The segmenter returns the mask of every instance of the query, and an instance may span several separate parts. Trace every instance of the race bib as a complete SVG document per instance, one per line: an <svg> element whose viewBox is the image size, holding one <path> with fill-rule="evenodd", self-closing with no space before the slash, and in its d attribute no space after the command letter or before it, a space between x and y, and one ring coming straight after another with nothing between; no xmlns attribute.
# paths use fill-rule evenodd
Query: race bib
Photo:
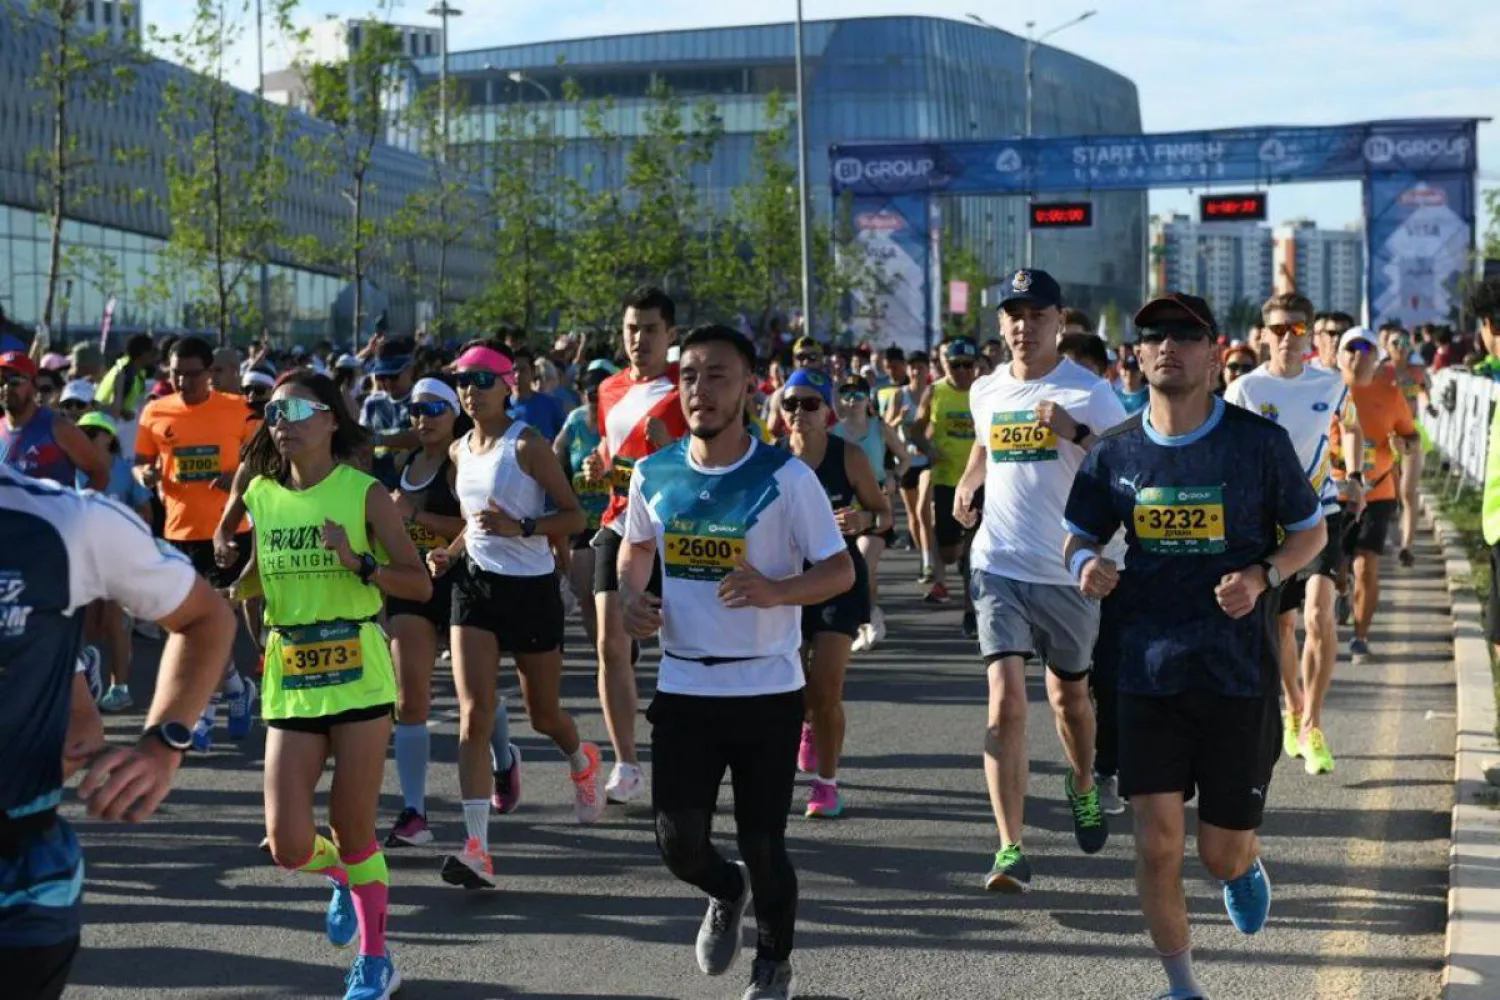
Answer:
<svg viewBox="0 0 1500 1000"><path fill-rule="evenodd" d="M608 505L612 484L607 480L591 480L582 472L577 472L572 479L572 486L588 519L588 524L591 529L597 529L600 525L602 516Z"/></svg>
<svg viewBox="0 0 1500 1000"><path fill-rule="evenodd" d="M745 526L741 525L674 520L665 536L664 562L666 576L678 579L717 583L735 569L737 562L746 556Z"/></svg>
<svg viewBox="0 0 1500 1000"><path fill-rule="evenodd" d="M1034 410L995 413L992 418L989 434L989 446L992 462L1035 462L1055 460L1058 456L1056 435L1052 428L1039 424Z"/></svg>
<svg viewBox="0 0 1500 1000"><path fill-rule="evenodd" d="M635 459L617 456L613 458L610 473L610 485L615 492L621 495L628 495L631 477L635 463Z"/></svg>
<svg viewBox="0 0 1500 1000"><path fill-rule="evenodd" d="M283 671L282 686L285 690L311 689L347 684L361 679L363 669L360 625L354 623L327 623L282 630L281 662Z"/></svg>
<svg viewBox="0 0 1500 1000"><path fill-rule="evenodd" d="M971 440L975 439L975 428L971 413L967 411L950 412L945 413L942 423L942 432L946 438L953 440L962 439Z"/></svg>
<svg viewBox="0 0 1500 1000"><path fill-rule="evenodd" d="M420 555L424 557L430 552L439 548L446 548L451 541L426 528L414 521L407 521L407 529L409 536Z"/></svg>
<svg viewBox="0 0 1500 1000"><path fill-rule="evenodd" d="M1367 441L1363 443L1363 472L1367 475L1373 472L1376 468L1378 446L1372 442Z"/></svg>
<svg viewBox="0 0 1500 1000"><path fill-rule="evenodd" d="M1145 552L1170 555L1194 555L1217 554L1226 551L1225 512L1222 487L1149 487L1137 491L1133 519L1135 532Z"/></svg>
<svg viewBox="0 0 1500 1000"><path fill-rule="evenodd" d="M211 481L217 479L221 473L220 448L214 445L180 447L173 452L177 482L190 482Z"/></svg>

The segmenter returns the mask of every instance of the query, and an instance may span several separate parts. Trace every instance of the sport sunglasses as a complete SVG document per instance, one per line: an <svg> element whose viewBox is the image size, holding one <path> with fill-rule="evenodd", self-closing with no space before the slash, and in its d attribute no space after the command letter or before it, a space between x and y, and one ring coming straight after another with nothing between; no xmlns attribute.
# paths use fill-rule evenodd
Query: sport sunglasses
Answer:
<svg viewBox="0 0 1500 1000"><path fill-rule="evenodd" d="M479 370L457 372L455 379L456 386L460 389L476 388L482 391L493 389L499 380L500 376L494 372Z"/></svg>
<svg viewBox="0 0 1500 1000"><path fill-rule="evenodd" d="M268 427L273 427L284 421L292 424L304 422L320 412L329 412L330 407L324 404L299 397L289 397L268 403L265 409L265 421Z"/></svg>
<svg viewBox="0 0 1500 1000"><path fill-rule="evenodd" d="M1144 328L1139 332L1139 343L1158 345L1167 339L1177 343L1198 343L1209 339L1211 333L1205 328L1195 324L1183 323Z"/></svg>
<svg viewBox="0 0 1500 1000"><path fill-rule="evenodd" d="M452 407L445 401L424 401L411 404L409 408L410 414L414 417L435 418L452 411Z"/></svg>
<svg viewBox="0 0 1500 1000"><path fill-rule="evenodd" d="M782 410L788 413L794 413L800 410L807 413L816 413L823 407L823 400L819 397L796 397L784 396L780 403Z"/></svg>

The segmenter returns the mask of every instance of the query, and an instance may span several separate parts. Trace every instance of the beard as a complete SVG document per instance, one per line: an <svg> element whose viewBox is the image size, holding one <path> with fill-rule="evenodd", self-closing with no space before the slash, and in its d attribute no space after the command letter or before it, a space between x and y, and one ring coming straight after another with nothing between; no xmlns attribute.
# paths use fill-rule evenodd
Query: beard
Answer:
<svg viewBox="0 0 1500 1000"><path fill-rule="evenodd" d="M696 425L689 423L689 432L693 437L706 441L714 440L738 421L743 423L745 407L745 398L742 393L730 406L719 408L715 415L716 423L701 422Z"/></svg>

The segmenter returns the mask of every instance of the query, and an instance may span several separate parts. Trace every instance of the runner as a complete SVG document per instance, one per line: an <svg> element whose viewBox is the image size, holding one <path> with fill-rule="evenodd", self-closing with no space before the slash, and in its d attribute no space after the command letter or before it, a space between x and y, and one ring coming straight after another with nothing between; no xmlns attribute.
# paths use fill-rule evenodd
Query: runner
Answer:
<svg viewBox="0 0 1500 1000"><path fill-rule="evenodd" d="M265 802L268 838L273 859L285 870L322 875L334 885L325 923L329 942L343 948L359 937L358 953L346 980L346 1000L385 1000L399 989L401 980L385 944L389 875L376 835L377 812L396 691L394 670L379 619L383 595L419 602L430 600L433 587L394 504L381 483L346 464L364 437L329 378L301 368L282 376L244 458L251 479L243 498L254 525L249 562L235 587L235 596L264 595L268 638L263 709L268 728L265 756ZM317 787L330 756L334 763L328 814L332 841L319 834L312 820Z"/></svg>
<svg viewBox="0 0 1500 1000"><path fill-rule="evenodd" d="M1027 708L1025 662L1034 654L1046 665L1046 685L1059 736L1072 769L1064 784L1078 845L1088 855L1102 850L1109 833L1094 775L1095 721L1088 680L1099 616L1098 604L1081 596L1058 560L1064 542L1063 507L1076 470L1101 433L1126 419L1109 383L1059 354L1062 294L1056 280L1044 270L1024 269L1012 273L1002 292L999 325L1014 360L975 384L968 396L976 427L985 428L984 438L972 441L962 479L946 501L950 516L961 525L980 528L972 556L971 592L980 616L980 650L986 666L989 691L984 766L987 787L1001 843L984 883L987 890L1021 894L1031 887L1031 869L1022 847L1028 767L1025 731Z"/></svg>
<svg viewBox="0 0 1500 1000"><path fill-rule="evenodd" d="M1236 380L1225 393L1225 400L1277 423L1287 432L1313 489L1320 498L1329 541L1320 557L1303 573L1288 579L1280 590L1279 618L1281 683L1284 698L1283 749L1289 758L1303 758L1307 774L1333 773L1335 762L1322 727L1322 710L1338 654L1334 607L1334 575L1343 556L1339 490L1331 475L1330 446L1334 423L1352 419L1348 390L1338 372L1304 365L1310 339L1310 322L1315 312L1311 302L1296 293L1281 293L1268 300L1262 309L1264 335L1272 349L1267 364ZM1296 637L1297 610L1303 610L1307 639L1299 660ZM1343 459L1357 482L1361 478L1359 459Z"/></svg>
<svg viewBox="0 0 1500 1000"><path fill-rule="evenodd" d="M190 558L195 570L218 588L227 589L241 575L250 556L248 525L242 519L234 529L235 559L222 569L215 560L214 536L229 503L231 487L241 462L241 451L258 427L243 397L213 391L208 380L214 352L202 338L190 337L175 342L169 352L169 377L175 393L148 403L140 414L135 446L135 468L138 481L148 489L158 491L167 512L163 537ZM222 693L229 698L227 732L232 740L244 740L252 729L256 684L241 677L232 660L226 663ZM209 751L220 698L216 693L194 727L194 751Z"/></svg>
<svg viewBox="0 0 1500 1000"><path fill-rule="evenodd" d="M76 426L53 410L39 404L33 382L38 372L35 362L24 353L11 352L0 355L0 407L5 412L0 428L0 466L8 466L29 477L46 479L71 488L81 473L89 488L102 491L109 485L110 463Z"/></svg>
<svg viewBox="0 0 1500 1000"><path fill-rule="evenodd" d="M1380 345L1389 359L1388 366L1391 375L1407 403L1414 424L1429 405L1429 383L1425 364L1414 350L1410 336L1399 323L1388 323L1381 327L1379 333ZM1401 453L1398 492L1400 511L1400 546L1397 559L1402 567L1411 567L1415 562L1412 547L1415 540L1420 507L1418 495L1424 458L1422 447L1413 447Z"/></svg>
<svg viewBox="0 0 1500 1000"><path fill-rule="evenodd" d="M855 570L821 485L807 467L783 451L760 444L745 432L741 415L754 364L754 349L746 338L725 326L696 328L685 340L682 359L682 405L693 437L637 464L631 477L627 535L619 566L627 629L640 640L661 631L663 656L649 718L652 723L652 796L659 850L670 872L711 897L695 946L700 969L710 976L723 975L738 957L742 919L753 890L759 938L746 1000L790 1000L795 991L791 964L798 883L785 847L785 828L794 786L798 739L804 711L799 610L829 600L855 586ZM712 846L710 834L720 783L727 768L733 781L737 841L743 862L730 863ZM648 590L659 551L667 567L660 598Z"/></svg>
<svg viewBox="0 0 1500 1000"><path fill-rule="evenodd" d="M191 738L188 726L206 702L219 676L203 668L227 657L235 624L228 606L177 553L160 550L145 525L129 510L101 495L83 494L0 467L0 572L7 580L6 623L0 634L0 794L0 960L6 996L30 1000L61 998L79 944L83 866L80 844L69 822L58 814L65 779L83 767L89 769L77 793L93 817L139 824L150 818L166 796ZM134 746L109 748L82 675L76 671L83 623L82 607L99 600L120 602L169 631L144 732Z"/></svg>
<svg viewBox="0 0 1500 1000"><path fill-rule="evenodd" d="M802 610L801 630L808 721L803 725L797 763L801 771L814 773L806 813L809 818L832 818L841 815L845 806L837 784L837 769L844 742L843 686L852 642L872 616L867 568L859 546L863 534L887 530L891 518L889 503L863 450L828 432L824 409L833 405L834 391L826 374L804 368L791 376L780 401L791 429L788 449L814 471L829 500L855 569L855 583L848 591ZM860 404L868 406L867 394Z"/></svg>
<svg viewBox="0 0 1500 1000"><path fill-rule="evenodd" d="M920 554L921 570L917 583L927 587L935 582L931 553L935 547L933 515L931 496L931 446L925 435L916 426L917 410L930 381L930 363L926 353L917 351L908 358L908 379L882 408L883 419L889 425L898 429L910 464L898 483L913 548Z"/></svg>
<svg viewBox="0 0 1500 1000"><path fill-rule="evenodd" d="M1349 385L1363 444L1364 505L1351 530L1345 533L1345 550L1353 559L1354 634L1348 646L1353 663L1364 663L1371 655L1369 643L1370 627L1378 605L1380 562L1397 509L1399 470L1393 439L1399 439L1402 452L1416 449L1418 435L1405 400L1389 369L1378 366L1379 345L1374 334L1357 326L1345 332L1340 339L1340 366ZM1342 427L1335 425L1335 436L1342 448Z"/></svg>
<svg viewBox="0 0 1500 1000"><path fill-rule="evenodd" d="M624 303L622 322L624 347L630 366L599 385L599 422L604 438L598 451L587 459L583 470L592 481L610 476L611 498L601 518L602 527L591 542L595 555L594 590L598 627L599 695L616 760L605 788L609 802L628 803L644 793L645 785L639 762L635 733L639 702L634 669L637 648L625 632L619 595L618 556L624 528L630 472L637 461L685 435L687 429L677 391L678 367L667 362L667 352L676 337L674 301L658 288L637 288Z"/></svg>
<svg viewBox="0 0 1500 1000"><path fill-rule="evenodd" d="M945 604L951 599L946 583L947 566L957 563L962 577L967 575L969 545L973 534L953 517L955 491L975 443L975 429L969 406L969 391L976 377L978 352L973 342L963 337L945 342L941 352L946 373L923 392L913 429L930 443L932 496L934 515L934 580L923 599L929 604ZM966 637L973 638L977 634L971 594L965 585L963 629Z"/></svg>
<svg viewBox="0 0 1500 1000"><path fill-rule="evenodd" d="M585 518L549 442L526 424L512 420L506 409L516 370L503 344L478 340L465 345L456 362L458 395L474 427L450 448L465 525L447 549L435 549L427 556L435 576L441 576L462 552L468 556L453 585L450 641L460 704L459 777L467 839L461 854L447 856L442 871L443 881L469 889L493 888L493 863L488 849L491 800L501 798L497 776L509 763L489 744L496 724L498 674L502 652L513 655L532 729L552 740L569 763L578 823L595 823L604 809L598 786L599 748L581 741L571 716L560 708L563 612L549 536L567 537L583 529Z"/></svg>
<svg viewBox="0 0 1500 1000"><path fill-rule="evenodd" d="M1217 369L1216 325L1204 300L1175 293L1149 303L1137 314L1140 360L1152 389L1148 409L1103 437L1083 462L1067 501L1066 562L1086 597L1114 596L1124 604L1117 662L1120 718L1120 792L1130 798L1135 823L1136 881L1141 907L1169 984L1161 1000L1203 1000L1205 993L1195 977L1181 872L1185 842L1184 801L1198 793L1198 853L1209 873L1222 882L1226 910L1238 931L1257 933L1269 913L1271 890L1256 837L1280 743L1278 736L1277 587L1316 558L1326 541L1320 505L1287 435L1265 419L1226 404L1211 392ZM1124 526L1129 571L1121 575L1099 548Z"/></svg>
<svg viewBox="0 0 1500 1000"><path fill-rule="evenodd" d="M887 636L884 616L878 604L878 570L882 555L895 541L894 517L889 508L891 497L895 492L888 480L887 459L893 461L894 482L900 482L908 471L910 463L900 439L892 427L876 417L868 383L858 376L850 376L839 388L838 403L839 423L834 429L834 434L859 447L865 452L887 505L886 527L878 531L872 528L859 536L858 549L866 564L870 595L869 620L862 625L852 648L856 652L872 649Z"/></svg>
<svg viewBox="0 0 1500 1000"><path fill-rule="evenodd" d="M609 503L610 487L608 477L590 479L584 468L588 456L597 452L601 441L599 414L599 397L601 384L617 371L608 361L596 360L590 363L583 377L584 403L569 414L554 442L554 450L571 479L572 485L587 518L587 529L572 537L573 557L569 565L569 583L580 610L586 635L596 649L598 644L597 609L593 601L595 565L589 545L601 526L601 518Z"/></svg>
<svg viewBox="0 0 1500 1000"><path fill-rule="evenodd" d="M102 376L96 396L96 405L115 420L123 453L134 455L139 416L147 401L151 386L155 383L159 355L152 337L148 334L135 334L126 341L125 354Z"/></svg>
<svg viewBox="0 0 1500 1000"><path fill-rule="evenodd" d="M1316 357L1311 363L1316 366L1335 371L1340 370L1339 357L1339 341L1344 331L1356 325L1354 319L1346 313L1334 311L1316 314L1313 326L1313 341Z"/></svg>
<svg viewBox="0 0 1500 1000"><path fill-rule="evenodd" d="M830 371L829 357L825 352L823 345L810 335L803 335L793 345L794 370L813 369L829 375ZM785 388L784 384L775 391L767 401L765 412L765 423L772 440L780 440L790 433L789 423L780 405L780 400ZM827 418L830 427L835 422L836 416L830 412Z"/></svg>
<svg viewBox="0 0 1500 1000"><path fill-rule="evenodd" d="M1339 341L1344 331L1356 325L1354 319L1346 313L1334 311L1316 314L1313 326L1313 342L1316 355L1308 364L1344 374L1339 361ZM1342 518L1337 532L1329 532L1336 538L1349 532L1362 507L1362 497L1357 503L1350 492L1351 484L1359 488L1352 492L1363 493L1362 473L1355 482L1344 477L1344 461L1339 449L1341 443L1350 443L1350 431L1359 436L1357 422L1342 424L1342 437L1336 428L1331 445L1334 481L1340 492ZM1347 625L1352 611L1349 581L1350 556L1341 543L1340 556L1334 573L1336 625ZM1362 454L1362 441L1357 441L1350 452ZM1351 385L1348 376L1344 375L1345 386Z"/></svg>
<svg viewBox="0 0 1500 1000"><path fill-rule="evenodd" d="M431 739L428 723L431 704L432 676L440 641L446 638L451 617L452 587L456 574L447 574L434 581L432 597L424 603L392 598L386 602L387 629L397 682L396 722L393 739L395 760L404 806L383 844L388 848L427 845L434 839L427 822L426 785ZM421 448L411 453L400 473L398 488L390 496L420 557L449 544L461 532L464 522L455 489L456 471L448 452L459 434L460 408L458 396L448 383L434 378L423 378L412 387L409 409ZM514 763L510 769L495 768L498 783L503 774L509 792L518 790L518 782L512 782ZM504 729L507 737L501 751L509 753L508 727L497 722L496 731ZM507 798L496 806L508 813L515 805Z"/></svg>

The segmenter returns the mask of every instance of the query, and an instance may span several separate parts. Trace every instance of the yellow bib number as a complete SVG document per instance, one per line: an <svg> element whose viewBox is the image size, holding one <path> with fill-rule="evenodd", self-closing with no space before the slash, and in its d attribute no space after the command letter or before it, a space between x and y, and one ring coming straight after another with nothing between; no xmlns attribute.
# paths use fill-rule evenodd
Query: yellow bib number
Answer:
<svg viewBox="0 0 1500 1000"><path fill-rule="evenodd" d="M220 450L216 445L177 448L174 453L177 482L211 481L218 478L221 473Z"/></svg>
<svg viewBox="0 0 1500 1000"><path fill-rule="evenodd" d="M451 541L426 528L415 521L408 521L407 526L408 534L420 555L424 556L435 549L447 547Z"/></svg>
<svg viewBox="0 0 1500 1000"><path fill-rule="evenodd" d="M1218 554L1226 551L1225 514L1222 487L1149 487L1137 492L1133 518L1135 534L1146 552L1174 555Z"/></svg>
<svg viewBox="0 0 1500 1000"><path fill-rule="evenodd" d="M610 474L610 483L615 493L623 495L628 495L631 477L635 463L634 459L617 456L613 459Z"/></svg>
<svg viewBox="0 0 1500 1000"><path fill-rule="evenodd" d="M1052 428L1044 426L1037 422L1035 411L1028 410L997 413L993 415L989 434L989 446L992 462L1033 462L1054 460L1058 457L1056 435Z"/></svg>
<svg viewBox="0 0 1500 1000"><path fill-rule="evenodd" d="M589 528L599 528L604 510L608 507L611 485L608 479L591 480L582 472L577 472L572 479L572 486L588 519Z"/></svg>
<svg viewBox="0 0 1500 1000"><path fill-rule="evenodd" d="M281 651L282 687L287 690L308 689L340 685L356 681L362 676L363 668L360 626L355 623L330 623L283 630Z"/></svg>
<svg viewBox="0 0 1500 1000"><path fill-rule="evenodd" d="M738 562L746 556L746 541L742 530L723 526L694 525L682 531L669 531L665 536L665 570L668 577L699 581L718 582L735 569Z"/></svg>

